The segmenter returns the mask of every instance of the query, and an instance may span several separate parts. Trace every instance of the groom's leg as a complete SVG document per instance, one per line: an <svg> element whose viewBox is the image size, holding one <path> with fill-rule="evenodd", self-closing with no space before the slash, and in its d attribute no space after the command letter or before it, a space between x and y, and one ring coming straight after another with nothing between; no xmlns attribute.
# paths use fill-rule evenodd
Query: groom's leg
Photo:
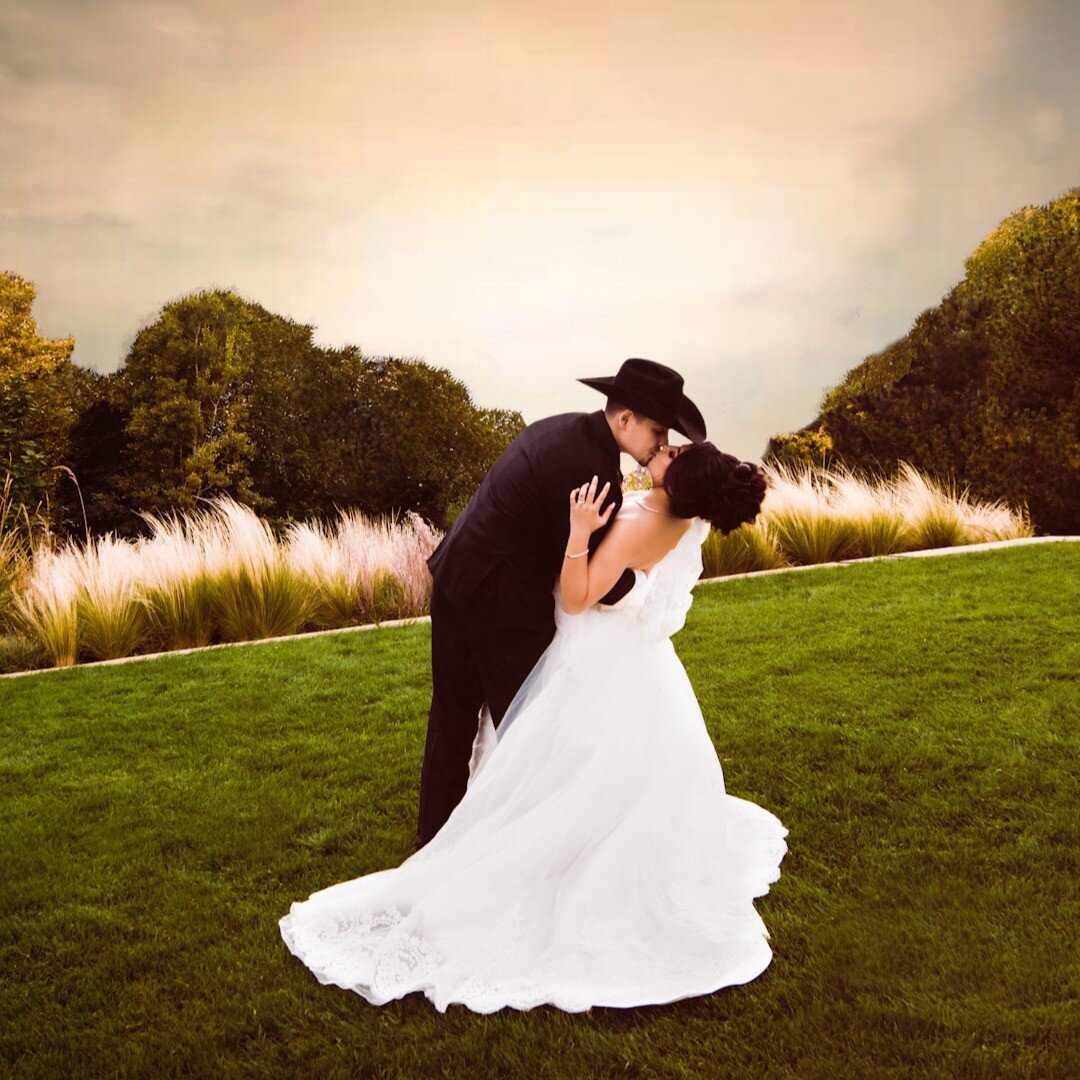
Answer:
<svg viewBox="0 0 1080 1080"><path fill-rule="evenodd" d="M555 632L555 624L541 621L536 627L524 627L519 620L502 619L508 600L499 590L499 575L508 570L502 567L491 575L491 588L478 591L470 608L469 645L484 688L484 698L497 728L519 688L551 642Z"/></svg>
<svg viewBox="0 0 1080 1080"><path fill-rule="evenodd" d="M499 629L492 621L475 651L484 689L484 696L497 729L514 697L551 641L553 634L549 630L529 631L507 628Z"/></svg>
<svg viewBox="0 0 1080 1080"><path fill-rule="evenodd" d="M440 829L464 795L468 782L468 766L478 727L478 716L484 700L483 682L469 646L468 617L447 600L435 586L431 599L431 643L432 695L421 777L417 838L418 845L426 844Z"/></svg>
<svg viewBox="0 0 1080 1080"><path fill-rule="evenodd" d="M538 614L534 624L522 618L522 612L517 606L521 595L513 562L507 561L499 564L489 576L484 588L478 589L470 604L469 643L482 680L485 699L497 729L516 694L553 638L555 631L554 621Z"/></svg>

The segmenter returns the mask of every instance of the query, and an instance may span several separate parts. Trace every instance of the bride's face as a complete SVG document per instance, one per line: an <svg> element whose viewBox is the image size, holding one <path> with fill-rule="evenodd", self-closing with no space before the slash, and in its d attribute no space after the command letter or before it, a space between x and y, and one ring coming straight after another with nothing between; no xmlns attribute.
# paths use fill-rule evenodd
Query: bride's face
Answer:
<svg viewBox="0 0 1080 1080"><path fill-rule="evenodd" d="M652 457L647 466L654 488L662 485L664 476L671 462L685 448L681 446L671 446L664 444L659 452Z"/></svg>

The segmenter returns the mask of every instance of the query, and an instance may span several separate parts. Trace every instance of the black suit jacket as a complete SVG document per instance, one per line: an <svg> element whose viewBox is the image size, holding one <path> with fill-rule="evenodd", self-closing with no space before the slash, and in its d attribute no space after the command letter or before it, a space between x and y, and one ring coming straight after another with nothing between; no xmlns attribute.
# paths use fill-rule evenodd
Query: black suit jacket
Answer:
<svg viewBox="0 0 1080 1080"><path fill-rule="evenodd" d="M591 535L588 546L591 554L598 546L622 504L620 452L602 410L590 413L571 412L545 418L527 426L494 463L470 501L427 561L436 586L456 605L462 608L486 576L497 569L501 576L497 623L504 627L554 631L554 587L561 570L569 534L569 496L572 489L598 476L598 492L608 480L612 484L602 506L616 502L608 522ZM628 593L637 579L629 567L600 602L612 605Z"/></svg>

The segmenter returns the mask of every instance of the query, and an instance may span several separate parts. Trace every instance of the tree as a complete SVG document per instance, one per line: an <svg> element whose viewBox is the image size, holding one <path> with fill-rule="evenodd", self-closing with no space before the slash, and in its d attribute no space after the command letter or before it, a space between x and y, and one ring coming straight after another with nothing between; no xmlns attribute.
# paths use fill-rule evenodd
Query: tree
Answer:
<svg viewBox="0 0 1080 1080"><path fill-rule="evenodd" d="M119 375L118 400L127 417L125 429L131 466L119 479L119 489L132 505L145 510L194 510L200 497L226 493L260 511L269 503L252 485L251 464L255 448L247 429L250 372L255 361L246 302L231 292L209 289L168 304L154 323L138 333Z"/></svg>
<svg viewBox="0 0 1080 1080"><path fill-rule="evenodd" d="M60 488L64 531L69 534L83 532L84 526L94 533L111 531L118 535L132 536L138 534L140 522L129 497L120 490L120 480L131 473L131 460L126 429L130 412L118 393L119 381L116 377L77 367L74 401L76 419L71 431L68 463L78 484Z"/></svg>
<svg viewBox="0 0 1080 1080"><path fill-rule="evenodd" d="M924 471L949 478L982 497L1026 505L1035 524L1044 532L1080 532L1080 188L1043 207L1027 207L1010 216L982 242L965 263L966 275L937 306L918 315L908 335L857 365L823 400L820 415L798 433L773 439L771 449L805 445L810 432L831 437L835 459L853 467L889 468L902 458Z"/></svg>
<svg viewBox="0 0 1080 1080"><path fill-rule="evenodd" d="M13 273L0 271L0 477L11 474L12 483L9 495L13 503L38 509L44 501L50 508L58 479L58 469L67 455L70 431L76 417L71 398L75 373L70 359L75 339L50 340L39 333L31 311L37 290L31 282Z"/></svg>
<svg viewBox="0 0 1080 1080"><path fill-rule="evenodd" d="M89 433L95 420L103 423L116 459L111 477L96 475L117 493L94 500L95 514L123 513L122 508L190 511L200 498L219 492L231 494L279 524L289 519L334 515L336 509L357 508L374 515L414 510L441 526L479 483L487 469L524 424L517 413L476 408L462 382L418 360L364 357L357 347L325 348L313 344L313 328L273 313L230 292L206 291L169 303L155 322L138 333L122 369L101 388L80 429L80 448L89 455L108 448Z"/></svg>
<svg viewBox="0 0 1080 1080"><path fill-rule="evenodd" d="M828 468L831 460L833 448L833 441L831 436L825 429L823 424L815 428L804 429L795 433L786 433L773 436L768 443L762 460L784 463L799 463Z"/></svg>
<svg viewBox="0 0 1080 1080"><path fill-rule="evenodd" d="M983 429L985 472L989 481L1008 498L1027 498L1033 515L1048 531L1074 532L1080 529L1080 187L1044 207L1025 207L1009 217L985 239L966 262L966 289L990 305L989 328L993 343L990 353Z"/></svg>
<svg viewBox="0 0 1080 1080"><path fill-rule="evenodd" d="M372 364L366 396L363 425L371 440L365 472L364 501L386 512L412 509L443 527L469 499L497 457L525 426L518 412L478 409L473 404L466 385L444 368L433 367L416 360L384 358Z"/></svg>

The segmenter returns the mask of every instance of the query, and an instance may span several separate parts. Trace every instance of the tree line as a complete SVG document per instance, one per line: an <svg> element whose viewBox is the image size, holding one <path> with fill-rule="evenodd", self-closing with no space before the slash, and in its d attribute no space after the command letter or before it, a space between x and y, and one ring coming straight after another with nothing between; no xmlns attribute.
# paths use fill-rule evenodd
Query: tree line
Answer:
<svg viewBox="0 0 1080 1080"><path fill-rule="evenodd" d="M414 359L364 356L358 347L326 348L313 343L313 329L223 289L204 290L167 304L153 323L139 330L120 368L106 375L71 362L75 339L50 340L39 333L31 313L36 287L15 273L0 274L0 473L7 473L9 504L34 508L60 534L110 531L129 537L144 531L139 512L188 512L214 493L232 495L274 523L334 515L339 508L358 508L371 515L396 515L412 509L443 529L454 519L499 454L525 425L519 412L476 407L465 385L446 370Z"/></svg>
<svg viewBox="0 0 1080 1080"><path fill-rule="evenodd" d="M50 340L39 333L31 311L36 287L15 273L0 273L0 484L0 506L30 507L59 534L111 531L128 537L144 530L140 512L192 512L210 495L230 494L274 523L330 516L347 507L382 516L413 510L441 528L448 527L497 457L525 425L519 412L476 407L465 385L448 371L411 358L365 357L357 346L315 346L312 329L223 289L202 290L167 304L153 322L138 332L119 369L106 375L72 363L74 339ZM823 397L818 416L802 429L770 439L764 459L795 460L890 472L901 459L934 476L951 478L979 497L1026 505L1040 531L1080 533L1080 187L1045 206L1022 208L1002 222L965 261L965 277L936 306L919 314L907 335L864 360Z"/></svg>
<svg viewBox="0 0 1080 1080"><path fill-rule="evenodd" d="M1026 504L1034 524L1047 535L1080 533L1080 187L1043 206L1021 208L990 233L965 262L965 276L936 306L921 313L906 336L866 359L824 396L818 417L796 432L773 437L766 456L889 470L902 458L924 472L951 478L980 497Z"/></svg>

